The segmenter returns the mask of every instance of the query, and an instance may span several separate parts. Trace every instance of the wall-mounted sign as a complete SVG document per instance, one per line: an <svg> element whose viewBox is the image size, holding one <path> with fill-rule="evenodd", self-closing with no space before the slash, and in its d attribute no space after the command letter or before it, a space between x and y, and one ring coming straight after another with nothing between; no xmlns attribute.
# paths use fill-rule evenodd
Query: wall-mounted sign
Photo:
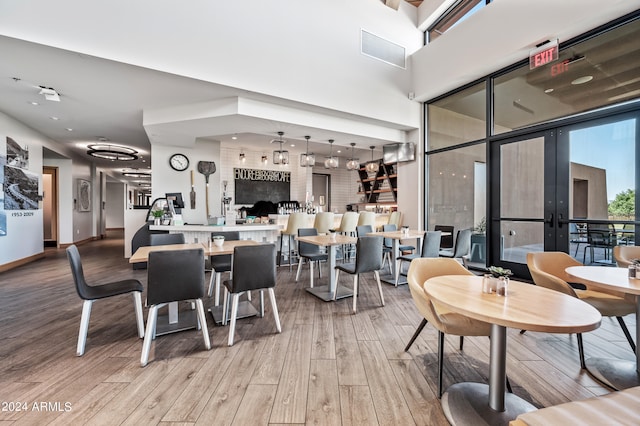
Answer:
<svg viewBox="0 0 640 426"><path fill-rule="evenodd" d="M291 172L287 171L271 170L248 169L234 168L234 178L235 204L252 205L259 201L269 201L276 203L283 201L290 201L290 190Z"/></svg>
<svg viewBox="0 0 640 426"><path fill-rule="evenodd" d="M546 43L530 52L529 57L530 69L534 69L552 62L557 60L559 56L559 44L557 38L556 40Z"/></svg>

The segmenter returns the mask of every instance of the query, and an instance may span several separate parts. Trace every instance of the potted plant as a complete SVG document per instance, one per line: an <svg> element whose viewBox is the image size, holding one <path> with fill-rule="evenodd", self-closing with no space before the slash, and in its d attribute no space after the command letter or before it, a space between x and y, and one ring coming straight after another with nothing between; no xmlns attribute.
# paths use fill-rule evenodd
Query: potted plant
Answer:
<svg viewBox="0 0 640 426"><path fill-rule="evenodd" d="M151 213L154 218L154 225L161 225L161 220L164 215L164 211L162 210L156 209L158 210L152 210Z"/></svg>
<svg viewBox="0 0 640 426"><path fill-rule="evenodd" d="M475 226L473 229L473 232L471 236L471 244L470 261L476 263L480 263L484 265L486 261L486 219L484 216Z"/></svg>

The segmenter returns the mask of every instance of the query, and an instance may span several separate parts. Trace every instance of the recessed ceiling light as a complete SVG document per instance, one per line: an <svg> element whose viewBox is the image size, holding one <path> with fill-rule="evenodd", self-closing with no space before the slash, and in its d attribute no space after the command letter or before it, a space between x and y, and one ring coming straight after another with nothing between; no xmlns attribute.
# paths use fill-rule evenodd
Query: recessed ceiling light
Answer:
<svg viewBox="0 0 640 426"><path fill-rule="evenodd" d="M547 88L549 89L545 89L544 92L544 93L549 94L547 93L551 93L555 90L552 88Z"/></svg>
<svg viewBox="0 0 640 426"><path fill-rule="evenodd" d="M593 78L593 76L587 75L588 76L583 76L576 79L571 82L572 85L577 85L586 83L592 80Z"/></svg>
<svg viewBox="0 0 640 426"><path fill-rule="evenodd" d="M40 104L39 103L35 101L30 101L29 103L32 105L36 106Z"/></svg>
<svg viewBox="0 0 640 426"><path fill-rule="evenodd" d="M48 118L52 119L50 120L58 121L59 119L58 117L52 116Z"/></svg>
<svg viewBox="0 0 640 426"><path fill-rule="evenodd" d="M74 130L71 128L66 128L65 130L69 131L70 132Z"/></svg>

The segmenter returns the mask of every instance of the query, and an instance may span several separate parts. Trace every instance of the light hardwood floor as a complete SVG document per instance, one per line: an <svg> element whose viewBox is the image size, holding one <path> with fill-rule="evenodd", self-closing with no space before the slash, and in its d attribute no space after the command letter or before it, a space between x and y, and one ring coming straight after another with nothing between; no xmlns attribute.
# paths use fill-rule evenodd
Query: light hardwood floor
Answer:
<svg viewBox="0 0 640 426"><path fill-rule="evenodd" d="M0 424L31 425L201 424L210 425L324 424L329 425L447 425L437 396L437 333L428 325L408 353L402 351L421 319L415 308L407 287L383 286L386 306L381 308L372 274L362 281L357 315L350 314L351 298L325 304L302 289L308 282L308 269L304 269L301 282L294 282L296 268L279 267L276 291L283 332L277 335L268 302L265 318L239 319L234 347L226 347L228 327L215 326L208 316L212 350L205 351L200 332L188 331L156 338L147 368L139 367L142 340L137 338L132 298L128 295L94 303L85 356L74 356L81 309L64 250L47 249L46 259L0 274L0 393L2 404ZM579 368L575 335L557 335L509 330L507 371L515 393L538 406L547 406L609 392ZM87 279L92 283L135 277L146 283L146 270L132 270L123 255L122 235L109 233L109 238L79 246ZM460 381L488 382L488 338L466 338L463 352L458 350L458 337L446 338L444 387ZM609 356L633 359L633 354L615 320L605 318L601 328L584 336L586 356ZM625 319L633 335L635 319L631 316ZM27 403L26 411L16 411L16 403ZM350 277L341 273L341 281L350 284Z"/></svg>

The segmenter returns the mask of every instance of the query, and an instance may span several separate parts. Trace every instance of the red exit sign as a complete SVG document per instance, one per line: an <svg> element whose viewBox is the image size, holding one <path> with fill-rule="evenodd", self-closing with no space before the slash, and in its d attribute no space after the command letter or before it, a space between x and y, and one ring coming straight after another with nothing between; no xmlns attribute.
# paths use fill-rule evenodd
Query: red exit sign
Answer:
<svg viewBox="0 0 640 426"><path fill-rule="evenodd" d="M559 56L558 40L556 39L555 41L546 43L538 48L531 51L529 57L530 69L534 69L541 66L545 65L557 60Z"/></svg>

